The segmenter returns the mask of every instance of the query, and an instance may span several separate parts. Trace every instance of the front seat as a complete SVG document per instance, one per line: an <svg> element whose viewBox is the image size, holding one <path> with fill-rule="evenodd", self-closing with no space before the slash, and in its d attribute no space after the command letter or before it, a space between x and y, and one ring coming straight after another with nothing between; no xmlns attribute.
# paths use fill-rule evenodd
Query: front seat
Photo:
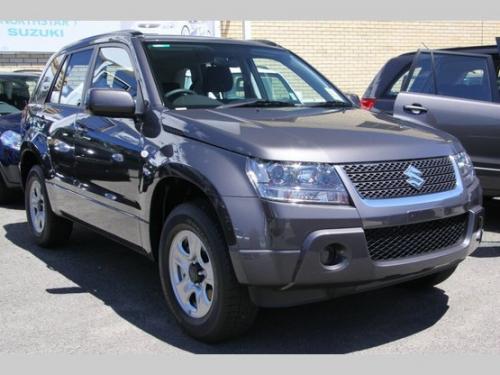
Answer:
<svg viewBox="0 0 500 375"><path fill-rule="evenodd" d="M231 90L233 86L233 76L228 66L211 66L206 68L204 76L203 89L204 93L207 94L211 92L215 94L216 93L222 93L227 92Z"/></svg>

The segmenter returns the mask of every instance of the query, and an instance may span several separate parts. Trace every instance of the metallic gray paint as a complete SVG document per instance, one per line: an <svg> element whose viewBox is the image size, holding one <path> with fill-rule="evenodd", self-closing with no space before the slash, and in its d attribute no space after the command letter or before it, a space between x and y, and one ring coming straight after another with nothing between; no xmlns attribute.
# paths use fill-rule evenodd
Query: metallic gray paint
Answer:
<svg viewBox="0 0 500 375"><path fill-rule="evenodd" d="M368 259L363 231L367 228L430 220L465 212L480 215L481 189L477 181L471 187L459 187L449 194L421 196L417 199L386 200L382 205L375 205L360 198L339 166L337 170L351 196L352 204L347 206L279 203L259 199L245 172L246 157L292 161L344 163L412 159L450 155L462 151L461 145L444 132L355 109L293 108L270 109L238 108L222 110L200 110L170 111L162 107L138 36L128 39L120 34L119 38L103 37L66 48L65 52L99 42L124 43L130 48L145 102L142 115L137 120L108 118L89 115L83 107L71 107L46 103L30 103L23 124L22 169L28 156L33 154L44 168L51 207L58 214L88 225L153 258L150 226L155 194L169 178L182 179L198 187L211 202L224 232L237 278L243 284L269 287L275 292L287 287L283 299L277 298L275 304L299 303L333 295L324 289L341 288L345 282L385 286L388 277L399 281L461 261L474 246L474 234L469 230L467 242L455 248L386 265L378 265ZM323 269L318 258L318 248L329 241L342 241L349 249L349 257L342 267ZM295 292L295 285L315 285L306 293ZM252 287L252 294L259 303L258 293Z"/></svg>

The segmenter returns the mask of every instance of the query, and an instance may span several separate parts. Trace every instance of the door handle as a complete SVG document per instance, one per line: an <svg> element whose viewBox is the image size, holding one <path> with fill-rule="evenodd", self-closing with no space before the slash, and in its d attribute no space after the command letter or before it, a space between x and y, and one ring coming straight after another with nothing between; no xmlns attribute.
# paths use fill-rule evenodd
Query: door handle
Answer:
<svg viewBox="0 0 500 375"><path fill-rule="evenodd" d="M409 112L412 114L418 115L423 113L427 113L428 111L428 109L419 104L414 104L410 105L406 105L402 108L407 112Z"/></svg>

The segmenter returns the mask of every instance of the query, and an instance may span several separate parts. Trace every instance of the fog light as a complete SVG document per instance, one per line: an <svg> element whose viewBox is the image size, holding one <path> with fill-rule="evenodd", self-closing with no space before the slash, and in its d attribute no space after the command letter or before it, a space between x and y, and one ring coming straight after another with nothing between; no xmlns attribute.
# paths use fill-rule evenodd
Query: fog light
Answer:
<svg viewBox="0 0 500 375"><path fill-rule="evenodd" d="M344 251L344 246L340 244L331 244L323 248L320 252L320 261L323 265L328 266L333 266L341 263L344 257L343 255Z"/></svg>

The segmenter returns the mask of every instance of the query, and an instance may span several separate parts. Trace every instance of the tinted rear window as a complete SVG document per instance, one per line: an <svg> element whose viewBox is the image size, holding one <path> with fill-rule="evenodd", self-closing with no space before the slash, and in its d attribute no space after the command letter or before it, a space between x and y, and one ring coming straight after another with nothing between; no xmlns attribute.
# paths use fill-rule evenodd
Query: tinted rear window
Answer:
<svg viewBox="0 0 500 375"><path fill-rule="evenodd" d="M492 93L489 74L487 57L466 55L434 53L434 64L431 53L422 53L416 58L415 63L407 84L407 91L412 92L443 95L453 97L476 100L488 101L492 101Z"/></svg>

